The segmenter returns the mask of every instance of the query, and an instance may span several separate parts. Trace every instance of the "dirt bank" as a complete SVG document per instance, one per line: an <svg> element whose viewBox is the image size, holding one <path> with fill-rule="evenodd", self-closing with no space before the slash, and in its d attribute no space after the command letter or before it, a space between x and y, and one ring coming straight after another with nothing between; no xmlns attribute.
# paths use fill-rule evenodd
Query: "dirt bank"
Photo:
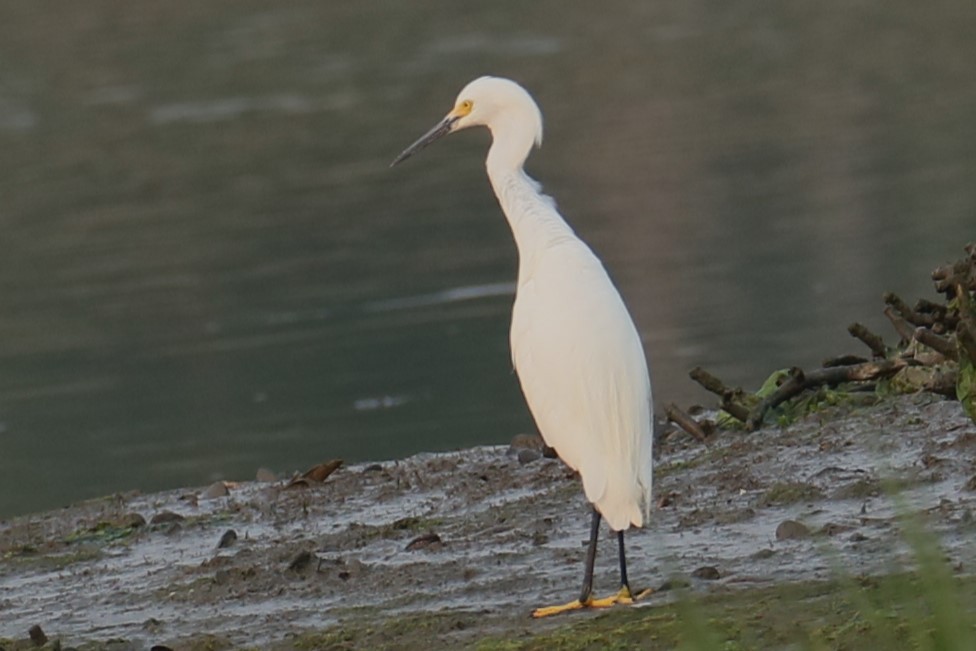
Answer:
<svg viewBox="0 0 976 651"><path fill-rule="evenodd" d="M143 650L157 644L177 648L257 647L298 648L357 647L356 631L384 627L390 648L423 649L471 645L487 634L522 638L592 616L584 613L536 623L526 617L533 606L573 598L578 588L588 520L578 481L557 461L537 458L525 464L501 446L343 467L318 486L285 489L283 481L232 484L224 497L215 489L181 490L151 495L121 495L0 523L0 639L25 640L34 624L65 646ZM632 582L659 588L672 576L686 577L695 591L709 592L831 577L838 567L851 574L883 574L911 566L912 556L900 532L900 515L920 512L958 571L972 566L976 553L972 544L976 429L957 403L922 393L869 406L835 406L785 428L767 427L754 433L720 432L708 448L677 432L665 440L656 463L655 493L659 503L651 528L629 534ZM605 535L596 567L599 593L617 588L613 538ZM661 589L645 603L654 606L668 601L673 592ZM0 642L10 649L27 643Z"/></svg>

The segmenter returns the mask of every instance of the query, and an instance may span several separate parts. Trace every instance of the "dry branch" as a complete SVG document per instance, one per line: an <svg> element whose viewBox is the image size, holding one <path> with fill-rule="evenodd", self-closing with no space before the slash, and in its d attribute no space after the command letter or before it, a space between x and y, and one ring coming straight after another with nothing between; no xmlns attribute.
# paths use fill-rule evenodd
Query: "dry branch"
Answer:
<svg viewBox="0 0 976 651"><path fill-rule="evenodd" d="M817 386L822 384L835 385L847 382L861 382L874 380L893 375L910 364L907 360L900 358L895 358L848 366L841 366L819 369L806 374L807 387Z"/></svg>
<svg viewBox="0 0 976 651"><path fill-rule="evenodd" d="M956 346L952 341L935 333L928 329L923 327L918 327L914 334L914 339L920 343L931 348L947 358L953 360L957 360L958 358Z"/></svg>
<svg viewBox="0 0 976 651"><path fill-rule="evenodd" d="M903 344L912 340L915 328L907 321L895 312L891 306L887 306L884 311L885 316L889 319L901 339Z"/></svg>
<svg viewBox="0 0 976 651"><path fill-rule="evenodd" d="M871 362L851 354L824 360L823 367L806 373L793 367L772 392L761 399L729 387L700 367L693 369L689 375L707 390L720 397L722 409L752 430L757 429L771 410L809 389L847 384L847 390L870 389L875 381L899 375L890 387L898 392L929 391L959 398L972 418L976 422L976 385L971 364L976 364L976 242L966 247L967 257L932 271L935 288L946 296L944 304L922 299L912 307L891 291L883 294L885 316L890 320L901 341L897 346L888 347L882 338L860 323L852 323L847 330L870 349L874 357ZM698 423L674 405L669 405L667 412L670 419L701 441L707 436Z"/></svg>
<svg viewBox="0 0 976 651"><path fill-rule="evenodd" d="M745 422L750 411L740 403L735 400L743 394L742 389L732 389L728 387L717 378L700 367L696 367L689 372L691 378L697 382L704 388L721 397L721 408L740 421Z"/></svg>
<svg viewBox="0 0 976 651"><path fill-rule="evenodd" d="M847 327L850 334L865 343L871 350L874 356L878 358L884 358L887 350L883 340L880 336L871 332L866 326L856 321Z"/></svg>
<svg viewBox="0 0 976 651"><path fill-rule="evenodd" d="M919 312L913 309L898 296L892 292L884 292L883 299L885 303L895 309L903 317L909 322L917 326L931 327L934 323L936 319L933 315Z"/></svg>
<svg viewBox="0 0 976 651"><path fill-rule="evenodd" d="M707 444L707 435L701 424L697 422L694 418L681 409L674 403L670 403L665 410L665 414L669 421L673 422L690 434L699 441Z"/></svg>

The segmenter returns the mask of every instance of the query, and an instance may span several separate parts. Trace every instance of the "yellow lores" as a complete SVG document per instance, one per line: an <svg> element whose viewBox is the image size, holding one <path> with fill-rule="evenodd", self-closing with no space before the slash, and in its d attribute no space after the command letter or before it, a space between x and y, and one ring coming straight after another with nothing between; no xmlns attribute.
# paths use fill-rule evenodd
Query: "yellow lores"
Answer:
<svg viewBox="0 0 976 651"><path fill-rule="evenodd" d="M455 108L451 113L452 116L456 118L461 118L466 116L470 114L472 110L473 106L473 102L470 100L464 100L459 102Z"/></svg>
<svg viewBox="0 0 976 651"><path fill-rule="evenodd" d="M557 212L554 203L522 169L533 144L542 144L542 116L535 102L521 86L507 79L481 77L464 87L452 112L393 161L394 166L446 134L473 126L486 126L494 138L486 162L489 180L513 233L519 254L518 282L510 334L513 360L526 400L542 436L566 464L580 473L587 500L593 505L592 522L581 596L568 604L534 610L537 618L576 609L630 603L646 593L633 596L628 583L623 532L631 526L642 527L649 520L652 483L652 407L651 386L642 344L629 313L600 261ZM617 534L622 588L614 595L601 600L592 598L593 571L600 525L603 518Z"/></svg>

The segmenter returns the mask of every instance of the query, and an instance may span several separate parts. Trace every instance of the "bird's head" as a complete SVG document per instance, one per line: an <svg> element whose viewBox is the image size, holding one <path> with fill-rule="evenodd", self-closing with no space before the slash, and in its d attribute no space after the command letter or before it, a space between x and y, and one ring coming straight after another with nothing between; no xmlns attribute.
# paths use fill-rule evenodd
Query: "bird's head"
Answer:
<svg viewBox="0 0 976 651"><path fill-rule="evenodd" d="M502 78L486 76L470 82L459 94L452 110L434 127L401 153L390 166L396 165L441 137L455 131L475 126L485 126L490 129L496 139L504 132L509 142L516 143L526 142L525 155L532 144L541 145L542 137L542 117L538 107L527 91L514 81Z"/></svg>

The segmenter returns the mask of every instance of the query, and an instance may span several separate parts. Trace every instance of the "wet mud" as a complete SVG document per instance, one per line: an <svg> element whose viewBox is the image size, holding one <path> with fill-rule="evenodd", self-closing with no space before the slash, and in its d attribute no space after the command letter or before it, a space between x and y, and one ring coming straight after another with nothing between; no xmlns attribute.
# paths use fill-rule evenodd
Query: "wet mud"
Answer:
<svg viewBox="0 0 976 651"><path fill-rule="evenodd" d="M485 447L379 463L344 465L321 482L251 481L146 495L119 495L0 523L0 646L27 648L32 625L66 648L148 649L156 644L171 648L354 648L356 643L327 644L329 632L388 626L390 647L426 649L472 645L486 635L519 637L590 614L572 614L537 623L527 617L533 607L570 600L577 594L589 521L579 482L560 462L533 451ZM701 593L852 575L880 575L912 568L913 554L903 534L906 520L923 522L956 568L973 567L976 488L976 428L956 402L921 394L890 399L875 405L832 407L785 427L766 427L752 433L722 431L706 446L675 430L664 436L655 465L655 509L651 527L627 534L631 582L657 590L643 603L652 606L673 599L675 582ZM605 531L597 560L597 592L617 590L615 539Z"/></svg>

